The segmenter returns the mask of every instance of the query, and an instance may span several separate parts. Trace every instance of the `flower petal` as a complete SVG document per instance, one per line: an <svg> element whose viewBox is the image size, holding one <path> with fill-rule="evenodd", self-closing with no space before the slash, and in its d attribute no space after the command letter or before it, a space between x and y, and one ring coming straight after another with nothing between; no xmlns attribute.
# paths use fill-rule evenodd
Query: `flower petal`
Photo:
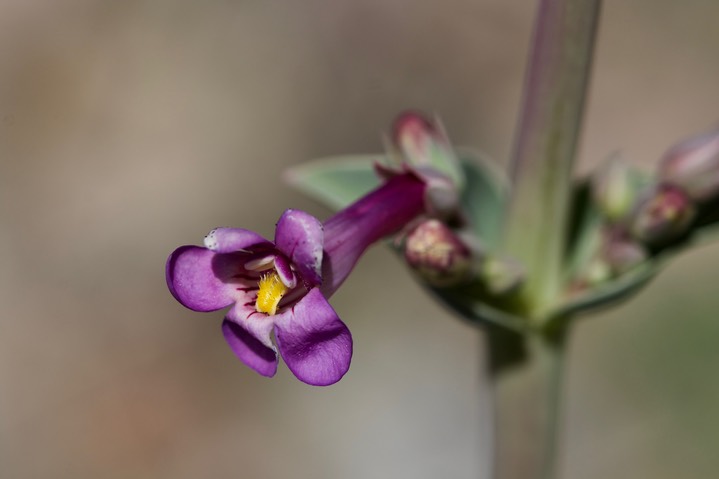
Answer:
<svg viewBox="0 0 719 479"><path fill-rule="evenodd" d="M226 253L235 252L262 245L270 247L272 246L270 242L260 235L252 231L239 228L227 228L223 227L212 230L204 239L204 243L207 248L218 253Z"/></svg>
<svg viewBox="0 0 719 479"><path fill-rule="evenodd" d="M325 297L330 297L346 279L361 256L373 243L384 237L398 233L411 221L426 210L424 198L427 185L424 180L413 172L406 172L390 178L381 186L348 207L338 212L324 223L324 261L322 291Z"/></svg>
<svg viewBox="0 0 719 479"><path fill-rule="evenodd" d="M278 363L277 353L275 349L266 346L254 336L238 324L225 318L222 325L222 331L226 341L236 356L246 365L260 374L267 377L271 377L275 375Z"/></svg>
<svg viewBox="0 0 719 479"><path fill-rule="evenodd" d="M226 307L234 302L235 287L219 279L215 273L215 263L216 253L204 248L193 246L182 246L174 251L168 259L166 266L166 280L171 293L180 303L192 310L204 312L217 310Z"/></svg>
<svg viewBox="0 0 719 479"><path fill-rule="evenodd" d="M320 386L329 385L339 381L349 368L352 354L352 338L350 332L324 297L318 288L314 288L291 309L277 316L275 320L276 340L282 356L288 367L298 379L308 384Z"/></svg>
<svg viewBox="0 0 719 479"><path fill-rule="evenodd" d="M295 287L297 283L296 277L289 263L285 257L281 255L274 256L274 266L280 278L283 283L287 288L291 289Z"/></svg>
<svg viewBox="0 0 719 479"><path fill-rule="evenodd" d="M271 338L274 322L274 318L264 313L257 312L255 308L255 295L247 293L244 299L236 304L226 315L226 319L239 325L249 334L265 346L274 350L274 345ZM246 303L245 299L250 299Z"/></svg>
<svg viewBox="0 0 719 479"><path fill-rule="evenodd" d="M275 243L278 250L287 256L297 269L305 281L312 286L320 284L322 280L321 275L324 236L322 223L317 218L303 211L288 209L278 221L275 236Z"/></svg>

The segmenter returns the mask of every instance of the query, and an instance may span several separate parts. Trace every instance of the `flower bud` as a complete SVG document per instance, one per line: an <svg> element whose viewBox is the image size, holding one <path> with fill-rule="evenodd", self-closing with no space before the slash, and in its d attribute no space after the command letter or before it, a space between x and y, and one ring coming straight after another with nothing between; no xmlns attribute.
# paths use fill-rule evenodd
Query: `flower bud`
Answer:
<svg viewBox="0 0 719 479"><path fill-rule="evenodd" d="M690 197L694 200L702 202L717 198L719 194L719 129L684 141L667 151L661 160L659 168L659 173L661 180L678 186L685 190Z"/></svg>
<svg viewBox="0 0 719 479"><path fill-rule="evenodd" d="M613 275L620 275L628 271L641 263L647 259L647 252L643 246L627 238L611 240L604 251L605 260L610 267Z"/></svg>
<svg viewBox="0 0 719 479"><path fill-rule="evenodd" d="M602 244L593 256L582 269L578 277L577 285L582 289L602 284L627 272L647 259L647 253L644 247L617 231L603 231Z"/></svg>
<svg viewBox="0 0 719 479"><path fill-rule="evenodd" d="M431 219L422 222L412 229L405 239L404 252L406 261L421 277L434 286L450 286L459 282L466 278L470 270L471 264L471 253L469 249L450 228L440 221L435 219Z"/></svg>
<svg viewBox="0 0 719 479"><path fill-rule="evenodd" d="M428 119L418 112L408 111L398 116L394 122L392 130L392 140L394 144L405 156L409 161L419 165L428 165L430 162L430 155L433 153L432 148L437 147L448 147L448 141L442 132Z"/></svg>
<svg viewBox="0 0 719 479"><path fill-rule="evenodd" d="M657 246L676 238L685 233L695 216L696 210L692 201L682 189L669 184L664 184L656 187L644 201L640 202L634 214L630 227L630 232L634 238L646 244Z"/></svg>
<svg viewBox="0 0 719 479"><path fill-rule="evenodd" d="M431 169L446 175L457 188L462 188L464 179L458 160L444 130L438 120L431 121L418 112L409 111L400 115L394 122L392 130L392 144L409 164L415 168L422 169Z"/></svg>
<svg viewBox="0 0 719 479"><path fill-rule="evenodd" d="M636 198L637 188L636 174L626 162L619 155L614 155L592 176L591 183L592 195L595 203L603 214L611 221L619 221L629 214Z"/></svg>

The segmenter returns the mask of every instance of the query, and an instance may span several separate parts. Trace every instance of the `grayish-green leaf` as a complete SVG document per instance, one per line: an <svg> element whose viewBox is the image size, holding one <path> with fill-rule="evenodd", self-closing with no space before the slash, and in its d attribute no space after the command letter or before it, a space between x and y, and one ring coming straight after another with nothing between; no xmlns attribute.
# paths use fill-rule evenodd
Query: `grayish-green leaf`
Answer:
<svg viewBox="0 0 719 479"><path fill-rule="evenodd" d="M459 156L461 154L457 151L453 151L449 145L433 143L430 148L428 156L428 166L448 177L459 190L464 190L466 184L466 180Z"/></svg>
<svg viewBox="0 0 719 479"><path fill-rule="evenodd" d="M550 316L554 318L561 318L573 316L581 312L608 305L628 298L633 294L637 292L651 280L659 271L663 262L658 259L648 260L625 273L603 284L595 286L586 291L567 298Z"/></svg>
<svg viewBox="0 0 719 479"><path fill-rule="evenodd" d="M482 295L472 294L471 287L458 288L436 288L427 286L427 289L432 292L435 297L462 317L479 325L486 323L520 333L526 330L527 324L524 320L509 313L494 307L486 302Z"/></svg>
<svg viewBox="0 0 719 479"><path fill-rule="evenodd" d="M380 185L380 180L375 173L373 164L378 161L383 161L385 155L379 154L373 155L352 155L333 157L315 160L292 167L285 172L285 180L294 188L330 208L336 211L349 205L370 191Z"/></svg>
<svg viewBox="0 0 719 479"><path fill-rule="evenodd" d="M495 251L499 249L508 192L508 182L502 171L483 154L474 152L467 149L458 149L457 151L466 179L466 187L461 194L461 201L468 215L474 231L482 243L491 251Z"/></svg>
<svg viewBox="0 0 719 479"><path fill-rule="evenodd" d="M571 281L587 266L600 246L601 236L602 214L591 199L590 186L588 182L583 182L575 187L572 196L572 208L565 255L566 259L565 276L565 282Z"/></svg>

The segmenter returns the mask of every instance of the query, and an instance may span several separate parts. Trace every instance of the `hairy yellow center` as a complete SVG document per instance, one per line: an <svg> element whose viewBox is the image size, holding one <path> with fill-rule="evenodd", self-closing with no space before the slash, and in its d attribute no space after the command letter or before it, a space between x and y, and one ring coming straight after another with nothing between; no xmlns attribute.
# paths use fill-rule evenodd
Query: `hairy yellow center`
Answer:
<svg viewBox="0 0 719 479"><path fill-rule="evenodd" d="M282 282L274 269L272 271L262 276L259 282L259 289L256 302L256 311L270 315L275 315L280 301L288 289Z"/></svg>

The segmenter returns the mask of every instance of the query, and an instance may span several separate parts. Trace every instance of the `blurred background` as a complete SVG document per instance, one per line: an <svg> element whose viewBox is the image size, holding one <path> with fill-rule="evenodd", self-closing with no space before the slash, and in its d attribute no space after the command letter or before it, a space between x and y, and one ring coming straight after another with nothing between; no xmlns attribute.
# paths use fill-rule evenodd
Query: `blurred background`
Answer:
<svg viewBox="0 0 719 479"><path fill-rule="evenodd" d="M484 379L483 336L424 297L397 259L382 247L371 250L332 302L354 334L355 352L350 374L332 388L312 388L296 381L284 366L272 381L254 374L235 359L220 334L221 313L196 314L177 305L165 288L164 261L176 245L197 243L215 225L242 226L270 235L281 212L290 205L326 218L328 211L284 187L279 176L285 168L321 156L381 150L380 135L399 111L410 106L441 114L454 142L480 148L504 165L510 149L535 1L314 0L133 0L117 2L94 0L2 0L0 10L0 476L4 478L382 478L489 477L489 390ZM645 292L620 309L585 319L574 331L566 386L562 478L714 478L719 467L719 294L719 244L688 253L672 264ZM647 168L675 141L713 126L719 119L719 3L713 0L632 0L605 2L579 170L585 173L617 148Z"/></svg>

